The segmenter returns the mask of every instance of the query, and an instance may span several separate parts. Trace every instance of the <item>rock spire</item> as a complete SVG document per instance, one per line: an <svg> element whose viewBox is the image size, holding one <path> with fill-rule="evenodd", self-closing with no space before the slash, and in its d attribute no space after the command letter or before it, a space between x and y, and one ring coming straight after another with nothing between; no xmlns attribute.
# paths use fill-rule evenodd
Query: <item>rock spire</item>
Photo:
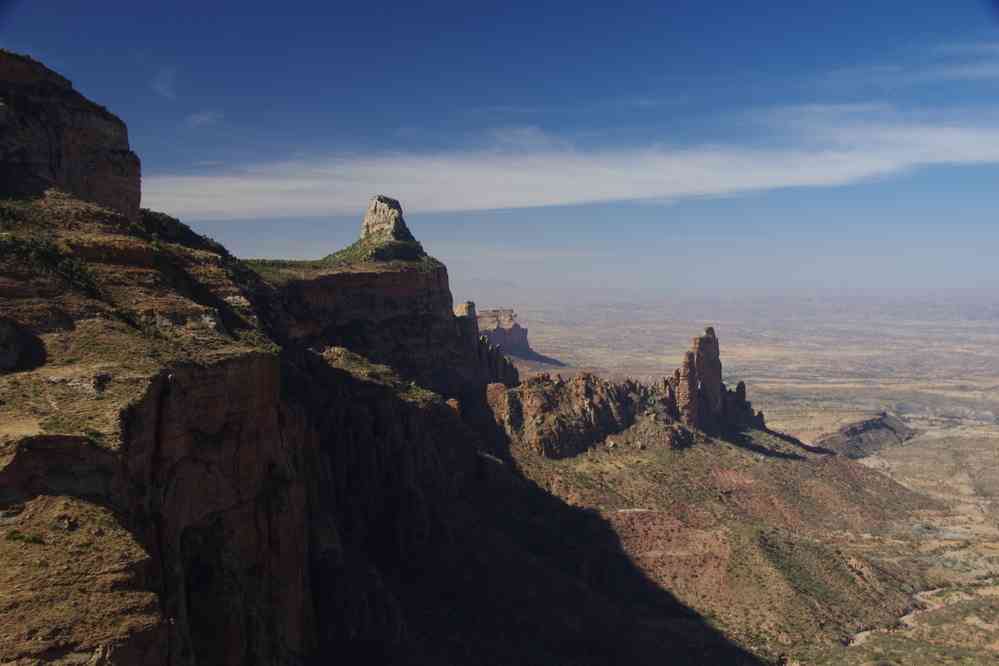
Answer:
<svg viewBox="0 0 999 666"><path fill-rule="evenodd" d="M391 241L415 241L415 238L408 228L405 222L401 205L398 200L382 195L376 195L370 201L362 222L361 233L361 240L378 242Z"/></svg>

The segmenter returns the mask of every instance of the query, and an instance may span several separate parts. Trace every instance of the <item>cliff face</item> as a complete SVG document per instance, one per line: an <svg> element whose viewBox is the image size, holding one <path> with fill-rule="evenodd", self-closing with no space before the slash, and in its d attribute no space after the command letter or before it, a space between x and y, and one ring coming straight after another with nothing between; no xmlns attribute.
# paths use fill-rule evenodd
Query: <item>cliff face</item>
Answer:
<svg viewBox="0 0 999 666"><path fill-rule="evenodd" d="M666 592L646 586L600 517L573 510L519 476L514 465L485 453L493 448L462 416L475 410L474 392L455 405L352 348L304 345L288 334L301 322L284 295L209 241L166 216L144 213L138 225L111 211L52 192L39 200L1 202L0 316L24 343L14 370L0 375L0 662L174 666L280 664L301 666L360 652L362 663L576 662L583 645L593 666L623 657L631 664L657 663L665 649L688 660L711 654L732 664L755 660L700 622L670 623L679 609ZM478 337L474 317L454 317L445 298L439 310L455 328L443 338L469 346L449 351L456 358L503 359ZM655 607L664 626L649 633L640 618ZM570 528L587 548L566 550L560 530ZM626 420L608 400L597 420ZM603 400L604 388L593 384L594 399Z"/></svg>
<svg viewBox="0 0 999 666"><path fill-rule="evenodd" d="M496 346L480 336L473 311L454 313L446 266L427 256L406 227L399 202L381 195L372 199L362 225L362 237L352 247L318 262L258 262L277 285L280 298L287 308L287 335L292 342L320 351L333 345L362 350L371 361L388 365L405 377L449 397L481 396L487 383L498 382L513 386L519 381L517 371Z"/></svg>
<svg viewBox="0 0 999 666"><path fill-rule="evenodd" d="M0 194L37 195L51 186L115 210L133 219L138 216L140 200L140 165L138 157L129 149L127 129L122 121L102 107L89 101L73 89L69 81L30 58L0 50Z"/></svg>
<svg viewBox="0 0 999 666"><path fill-rule="evenodd" d="M732 428L763 423L745 400L745 387L724 388L716 344L696 343L678 379L654 388L581 376L568 381L544 376L519 385L516 369L481 333L473 305L453 311L446 270L411 237L397 202L381 196L370 204L359 243L317 262L242 262L166 214L103 206L51 189L0 198L0 644L0 663L114 666L306 666L351 658L357 663L439 664L606 663L763 663L687 608L668 587L680 575L730 571L726 560L686 559L725 530L705 519L732 511L725 498L739 492L733 534L755 539L746 519L788 521L832 496L866 493L852 521L887 512L882 503L905 494L838 463L811 467L800 486L804 500L775 513L772 474L785 486L801 457L788 441L694 447L694 427ZM47 127L20 156L45 153L66 128L62 113L95 113L56 75L14 57L0 87L35 86L47 95L66 94L65 107L30 116ZM787 614L810 619L819 602L807 597ZM97 173L84 165L58 162L68 190L72 173ZM719 498L709 512L698 509L704 486ZM788 463L780 468L756 463L761 450ZM896 598L870 591L871 608ZM609 474L630 470L602 496ZM773 605L795 591L774 585ZM831 623L851 610L838 606L824 617ZM110 177L93 191L117 187ZM112 133L104 147L123 145ZM709 458L713 467L689 467Z"/></svg>
<svg viewBox="0 0 999 666"><path fill-rule="evenodd" d="M0 661L37 660L46 663L157 664L298 664L338 645L376 642L391 652L407 638L406 624L397 593L385 577L445 532L439 511L467 488L477 469L474 436L442 398L343 348L329 348L322 354L288 343L283 351L273 342L293 319L276 292L216 246L165 216L144 214L138 227L117 214L51 193L34 203L7 202L0 209L6 233L0 258L0 319L25 342L36 341L45 354L16 359L16 371L0 373L0 515L2 571L0 625L11 628L0 639ZM60 594L60 580L74 590Z"/></svg>
<svg viewBox="0 0 999 666"><path fill-rule="evenodd" d="M529 354L533 353L528 342L528 330L520 325L516 320L516 315L512 309L491 309L478 312L478 323L480 331L491 343L512 354Z"/></svg>
<svg viewBox="0 0 999 666"><path fill-rule="evenodd" d="M693 339L692 351L686 353L682 366L663 381L663 391L668 412L688 426L711 432L747 427L764 428L765 424L762 412L754 412L752 405L746 398L746 388L744 382L739 382L735 390L728 389L722 381L722 369L719 343L713 327L708 327L703 335Z"/></svg>
<svg viewBox="0 0 999 666"><path fill-rule="evenodd" d="M578 375L567 380L540 375L525 381L515 390L499 385L490 386L487 394L489 406L499 427L514 446L524 446L538 454L554 459L576 455L602 442L610 435L622 431L633 423L637 411L643 403L648 403L650 396L636 383L614 384L587 373Z"/></svg>
<svg viewBox="0 0 999 666"><path fill-rule="evenodd" d="M370 214L375 257L273 287L224 250L166 215L138 210L138 162L134 174L135 198L100 163L128 149L121 121L74 93L66 81L30 60L5 54L0 74L6 119L20 123L5 155L4 200L0 201L0 560L0 662L122 664L302 664L349 649L369 650L373 659L406 651L414 640L402 599L405 564L449 538L445 510L466 494L479 469L477 437L439 395L421 388L474 395L492 381L518 382L515 369L453 312L446 269L425 255L383 198ZM389 260L383 260L381 218L387 219Z"/></svg>

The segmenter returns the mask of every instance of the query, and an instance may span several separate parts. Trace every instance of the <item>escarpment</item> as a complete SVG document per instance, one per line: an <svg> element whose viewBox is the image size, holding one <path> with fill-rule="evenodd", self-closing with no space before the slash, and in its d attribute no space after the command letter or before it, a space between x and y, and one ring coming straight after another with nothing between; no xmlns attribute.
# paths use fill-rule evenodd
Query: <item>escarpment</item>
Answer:
<svg viewBox="0 0 999 666"><path fill-rule="evenodd" d="M0 203L4 232L0 257L0 315L9 362L0 376L0 553L5 563L0 586L10 603L0 604L0 625L14 628L0 640L0 661L33 660L56 663L54 655L113 664L296 664L341 644L380 645L387 651L402 649L408 626L389 575L447 534L441 509L465 491L477 472L475 436L441 397L347 349L329 346L321 352L285 340L291 316L277 292L219 247L166 216L144 212L136 224L111 211L52 192L39 199ZM79 581L64 599L44 582L39 555L60 581ZM38 339L45 352L34 366L22 364L21 340Z"/></svg>
<svg viewBox="0 0 999 666"><path fill-rule="evenodd" d="M92 164L124 149L123 133L74 138L64 112L85 126L100 115L59 77L29 60L4 53L0 90L30 91L41 105L3 165L29 165L37 186L5 189L0 207L0 663L180 666L306 666L351 658L354 663L447 664L767 663L773 652L746 623L753 591L784 613L768 626L778 641L804 618L830 636L847 625L857 598L886 615L906 601L878 572L860 581L839 555L797 535L831 496L848 498L852 510L828 519L835 527L873 525L892 503L915 507L913 497L870 470L759 429L764 422L747 401L745 384L729 391L721 381L720 351L713 330L698 340L679 372L656 387L583 375L566 380L545 375L522 382L501 349L483 336L473 303L454 306L445 266L428 256L405 223L400 203L381 194L370 201L357 243L317 261L241 260L168 215L140 209L114 171ZM729 636L702 618L731 602ZM56 139L71 145L43 170L32 156L51 153ZM728 573L732 597L718 597L715 582ZM792 587L803 570L824 586ZM744 555L753 575L738 576ZM836 584L836 596L812 593Z"/></svg>
<svg viewBox="0 0 999 666"><path fill-rule="evenodd" d="M0 195L37 195L51 186L117 211L132 219L138 216L140 201L140 161L129 147L127 128L119 118L76 92L68 80L28 57L0 50Z"/></svg>
<svg viewBox="0 0 999 666"><path fill-rule="evenodd" d="M362 235L356 243L319 261L305 262L259 260L250 263L275 285L288 312L288 338L296 344L319 350L333 345L362 350L372 361L388 365L405 377L449 397L480 395L488 383L499 382L513 387L519 380L517 371L496 346L480 335L474 310L455 312L446 266L426 254L405 223L400 202L380 194L372 199L362 222Z"/></svg>
<svg viewBox="0 0 999 666"><path fill-rule="evenodd" d="M490 342L501 347L509 353L518 354L529 354L533 353L528 342L528 330L520 325L516 319L516 315L512 309L491 309L480 311L477 316L480 329Z"/></svg>
<svg viewBox="0 0 999 666"><path fill-rule="evenodd" d="M543 355L532 349L528 340L528 329L522 326L517 320L517 316L513 309L505 308L481 310L476 315L479 332L492 345L519 362L526 363L526 369L535 369L539 366L564 367L564 363L555 358Z"/></svg>

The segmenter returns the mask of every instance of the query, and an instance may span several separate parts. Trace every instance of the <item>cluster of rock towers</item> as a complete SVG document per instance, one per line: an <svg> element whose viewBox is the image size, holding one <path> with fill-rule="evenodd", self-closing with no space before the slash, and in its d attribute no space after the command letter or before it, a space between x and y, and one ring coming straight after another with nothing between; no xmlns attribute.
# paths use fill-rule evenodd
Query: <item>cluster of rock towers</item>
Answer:
<svg viewBox="0 0 999 666"><path fill-rule="evenodd" d="M764 427L764 418L762 412L754 413L751 403L746 400L746 388L744 382L739 382L734 391L728 389L722 381L722 368L719 343L713 327L707 327L703 336L693 338L692 350L686 353L681 367L675 370L673 375L664 379L663 388L666 395L667 408L675 418L692 427L707 431L713 431L729 427Z"/></svg>

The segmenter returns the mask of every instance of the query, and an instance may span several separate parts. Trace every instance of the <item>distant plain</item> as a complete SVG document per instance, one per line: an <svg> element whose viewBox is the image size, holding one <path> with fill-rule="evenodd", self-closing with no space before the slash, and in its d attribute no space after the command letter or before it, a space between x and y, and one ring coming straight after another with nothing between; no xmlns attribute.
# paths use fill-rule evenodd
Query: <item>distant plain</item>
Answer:
<svg viewBox="0 0 999 666"><path fill-rule="evenodd" d="M924 581L924 590L913 598L910 612L891 627L873 627L854 636L850 645L803 645L796 657L809 664L981 664L999 661L999 321L990 302L908 298L868 298L854 303L831 299L797 299L762 301L615 302L562 305L515 305L534 349L571 366L549 370L564 374L586 370L610 377L659 381L678 366L693 332L713 324L720 339L726 383L744 380L755 406L765 412L769 426L809 442L841 426L885 410L899 415L920 433L904 445L887 449L860 461L914 490L945 502L946 509L902 519L886 534L829 533L829 540L839 547L894 566L902 566ZM526 373L546 370L531 365Z"/></svg>

